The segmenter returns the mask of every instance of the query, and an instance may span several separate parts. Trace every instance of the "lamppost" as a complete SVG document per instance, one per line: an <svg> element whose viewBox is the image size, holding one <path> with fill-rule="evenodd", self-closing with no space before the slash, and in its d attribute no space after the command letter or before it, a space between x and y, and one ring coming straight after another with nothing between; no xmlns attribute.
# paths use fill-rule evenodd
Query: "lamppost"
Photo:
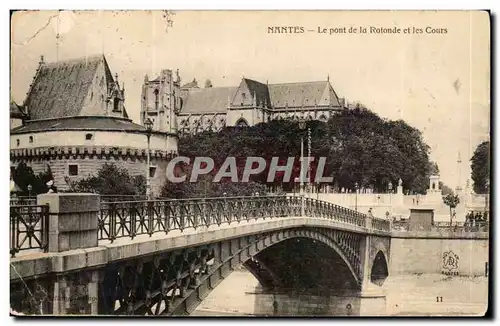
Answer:
<svg viewBox="0 0 500 326"><path fill-rule="evenodd" d="M32 186L30 183L27 187L28 193L28 197L31 197Z"/></svg>
<svg viewBox="0 0 500 326"><path fill-rule="evenodd" d="M301 148L300 157L301 161L300 168L300 172L299 176L300 182L300 186L301 206L301 216L305 216L304 197L304 181L302 177L302 164L304 157L303 135L303 131L306 127L306 123L304 119L300 119L299 122L299 128L301 132L301 142L300 144Z"/></svg>
<svg viewBox="0 0 500 326"><path fill-rule="evenodd" d="M388 186L390 197L390 208L392 211L392 191L393 187L392 182L389 182Z"/></svg>
<svg viewBox="0 0 500 326"><path fill-rule="evenodd" d="M153 122L148 118L144 123L146 128L147 142L147 153L146 182L146 199L150 201L150 148L150 140L152 132L153 124Z"/></svg>
<svg viewBox="0 0 500 326"><path fill-rule="evenodd" d="M358 182L355 182L355 209L357 212L357 199L358 191L359 187Z"/></svg>
<svg viewBox="0 0 500 326"><path fill-rule="evenodd" d="M485 212L488 216L489 218L489 179L487 179L485 185L486 190L485 203Z"/></svg>
<svg viewBox="0 0 500 326"><path fill-rule="evenodd" d="M311 131L310 127L307 128L308 154L308 164L307 168L308 174L308 191L310 196L311 196L312 190L310 163L309 161L311 157Z"/></svg>

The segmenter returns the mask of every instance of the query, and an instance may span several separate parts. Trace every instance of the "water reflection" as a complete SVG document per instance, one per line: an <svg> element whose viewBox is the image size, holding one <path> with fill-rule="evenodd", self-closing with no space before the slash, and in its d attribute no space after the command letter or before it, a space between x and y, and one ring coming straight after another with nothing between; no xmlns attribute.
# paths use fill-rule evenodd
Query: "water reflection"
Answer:
<svg viewBox="0 0 500 326"><path fill-rule="evenodd" d="M436 274L429 274L425 275L389 276L381 288L385 295L385 315L391 315L395 316L402 315L408 316L437 315L447 316L458 315L483 315L487 309L488 282L486 277L452 277ZM258 315L259 313L256 309L256 291L259 287L259 283L252 274L244 269L233 272L229 277L219 284L199 306L193 315L200 316L233 316ZM346 314L355 314L352 305L350 312L345 303L342 307ZM269 315L273 314L272 299L269 306Z"/></svg>

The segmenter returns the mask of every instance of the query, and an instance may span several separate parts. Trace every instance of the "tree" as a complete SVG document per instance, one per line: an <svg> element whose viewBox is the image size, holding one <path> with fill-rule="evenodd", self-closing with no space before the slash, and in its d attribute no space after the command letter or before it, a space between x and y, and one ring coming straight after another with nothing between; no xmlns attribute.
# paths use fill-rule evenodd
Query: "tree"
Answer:
<svg viewBox="0 0 500 326"><path fill-rule="evenodd" d="M485 141L478 145L471 159L471 168L472 172L471 177L473 181L473 188L475 193L480 194L484 194L488 192L488 186L490 178L490 141Z"/></svg>
<svg viewBox="0 0 500 326"><path fill-rule="evenodd" d="M453 194L454 193L452 189L446 185L441 181L439 181L439 189L441 189L441 194L445 196L449 194Z"/></svg>
<svg viewBox="0 0 500 326"><path fill-rule="evenodd" d="M204 87L206 88L210 88L212 87L212 83L210 79L207 79L205 82Z"/></svg>
<svg viewBox="0 0 500 326"><path fill-rule="evenodd" d="M19 187L23 191L19 194L22 196L35 195L47 192L47 188L46 183L54 178L53 177L50 167L47 167L47 170L36 175L34 173L31 167L30 167L24 162L20 162L16 168L12 172L12 177L14 181ZM31 191L27 190L29 185L31 185L32 189Z"/></svg>
<svg viewBox="0 0 500 326"><path fill-rule="evenodd" d="M453 210L456 208L460 201L459 196L452 193L443 197L443 201L448 207L449 205L450 213L450 228L452 224L453 213Z"/></svg>
<svg viewBox="0 0 500 326"><path fill-rule="evenodd" d="M68 178L64 179L70 188L70 192L86 192L97 193L103 195L144 195L146 187L145 184L145 177L141 175L135 176L130 176L127 169L118 167L114 164L105 163L98 171L97 175L76 181L72 181Z"/></svg>
<svg viewBox="0 0 500 326"><path fill-rule="evenodd" d="M295 185L295 177L299 175L300 141L303 135L305 153L307 153L307 128L311 129L311 153L314 158L311 169L314 176L319 157L326 157L326 162L323 176L333 176L332 186L338 191L342 188L354 190L356 182L361 187L373 189L378 192L387 192L389 183L396 185L401 177L405 190L424 194L428 188L428 182L432 166L429 157L429 146L424 142L421 132L402 121L387 121L359 104L356 108L336 113L326 122L312 120L306 121L306 130L301 130L296 117L270 121L246 128L226 127L218 132L207 131L194 135L183 135L179 140L179 155L191 157L202 156L212 157L217 168L229 156L237 157L241 161L250 156L264 157L269 164L273 156L285 163L288 157L295 157L296 164L290 182L283 182L281 175L271 183L267 182L268 167L258 175L252 176L251 180L269 186L278 186L289 192Z"/></svg>

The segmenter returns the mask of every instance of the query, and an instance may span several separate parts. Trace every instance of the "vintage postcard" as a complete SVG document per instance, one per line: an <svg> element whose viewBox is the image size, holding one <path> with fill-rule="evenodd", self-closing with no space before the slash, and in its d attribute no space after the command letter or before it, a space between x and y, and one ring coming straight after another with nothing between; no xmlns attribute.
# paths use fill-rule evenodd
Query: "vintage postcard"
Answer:
<svg viewBox="0 0 500 326"><path fill-rule="evenodd" d="M68 11L11 11L10 184L10 307L12 315L47 315L262 316L485 316L491 308L488 300L490 253L490 12L480 11Z"/></svg>

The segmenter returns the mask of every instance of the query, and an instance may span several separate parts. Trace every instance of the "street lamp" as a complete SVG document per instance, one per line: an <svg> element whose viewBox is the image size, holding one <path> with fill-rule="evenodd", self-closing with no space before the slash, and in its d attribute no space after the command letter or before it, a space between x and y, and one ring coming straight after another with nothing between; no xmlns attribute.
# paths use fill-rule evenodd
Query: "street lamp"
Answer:
<svg viewBox="0 0 500 326"><path fill-rule="evenodd" d="M301 145L300 152L300 158L301 162L300 167L300 176L299 174L300 182L300 193L301 197L303 194L304 182L302 176L302 163L304 159L304 156L303 135L302 131L306 128L306 123L304 119L300 119L299 122L299 128L301 131L301 140L300 147Z"/></svg>
<svg viewBox="0 0 500 326"><path fill-rule="evenodd" d="M149 118L144 122L145 128L146 126L147 144L147 166L146 171L147 169L146 178L146 199L150 201L150 140L152 132L153 124L153 122Z"/></svg>
<svg viewBox="0 0 500 326"><path fill-rule="evenodd" d="M486 192L485 201L485 214L488 210L488 216L489 214L489 179L487 179L485 183Z"/></svg>
<svg viewBox="0 0 500 326"><path fill-rule="evenodd" d="M389 182L388 186L390 197L390 204L392 210L392 191L393 187L392 182Z"/></svg>
<svg viewBox="0 0 500 326"><path fill-rule="evenodd" d="M304 158L303 156L304 152L303 143L303 135L302 131L306 128L306 123L304 119L300 119L299 122L299 128L301 132L301 142L300 144L301 148L300 159L301 157L300 172L299 176L300 182L300 186L301 206L301 216L305 216L304 195L304 191L303 186L304 188L304 182L302 176L302 162Z"/></svg>
<svg viewBox="0 0 500 326"><path fill-rule="evenodd" d="M27 187L28 193L28 197L31 197L32 186L30 183Z"/></svg>
<svg viewBox="0 0 500 326"><path fill-rule="evenodd" d="M358 182L355 182L355 186L354 184L355 188L355 209L357 212L357 196L359 187Z"/></svg>
<svg viewBox="0 0 500 326"><path fill-rule="evenodd" d="M308 164L307 168L308 174L308 191L310 195L312 193L311 174L311 169L309 159L310 161L311 155L311 131L310 127L307 128L308 154Z"/></svg>

